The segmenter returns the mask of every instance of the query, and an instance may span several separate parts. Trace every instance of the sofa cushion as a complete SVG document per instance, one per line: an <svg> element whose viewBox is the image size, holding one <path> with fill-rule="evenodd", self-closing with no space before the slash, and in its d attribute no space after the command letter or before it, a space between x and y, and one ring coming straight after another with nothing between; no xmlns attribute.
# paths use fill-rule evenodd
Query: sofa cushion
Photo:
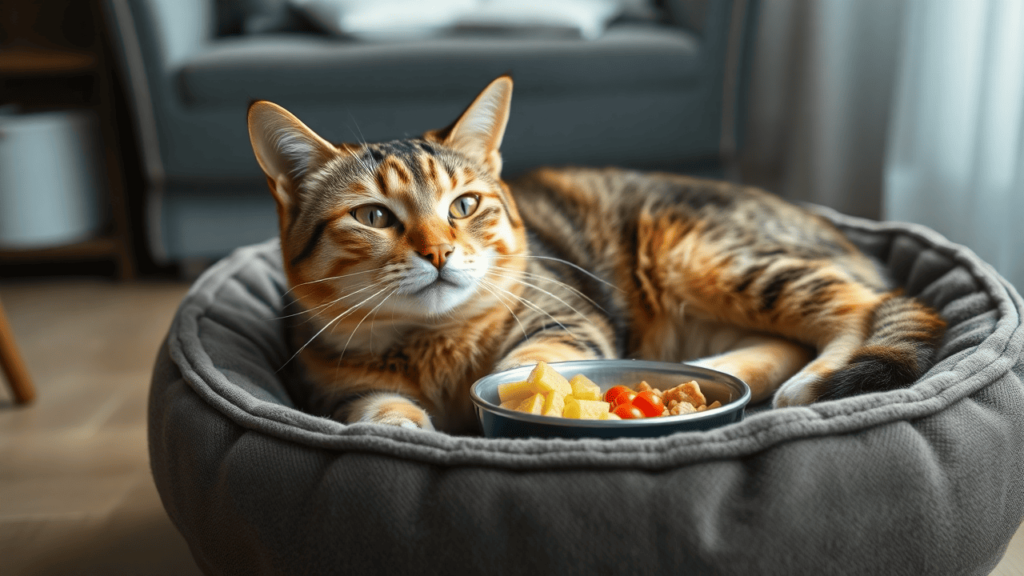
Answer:
<svg viewBox="0 0 1024 576"><path fill-rule="evenodd" d="M287 0L214 0L218 36L246 34L262 34L272 32L287 32L310 31L310 26L290 9Z"/></svg>
<svg viewBox="0 0 1024 576"><path fill-rule="evenodd" d="M506 36L451 37L387 43L352 42L313 35L270 35L222 38L184 64L180 71L180 85L188 105L244 105L253 98L280 101L406 100L413 98L442 98L475 94L485 83L504 73L511 72L516 80L517 96L532 93L612 91L676 90L696 82L701 69L696 38L681 29L662 25L633 23L613 26L599 40L557 39L525 39Z"/></svg>

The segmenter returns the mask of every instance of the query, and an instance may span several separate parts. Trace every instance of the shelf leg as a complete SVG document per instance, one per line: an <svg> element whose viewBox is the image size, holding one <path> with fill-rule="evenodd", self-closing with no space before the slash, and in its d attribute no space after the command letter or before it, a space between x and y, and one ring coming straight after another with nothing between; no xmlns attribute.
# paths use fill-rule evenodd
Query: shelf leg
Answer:
<svg viewBox="0 0 1024 576"><path fill-rule="evenodd" d="M15 343L14 335L7 320L2 303L0 303L0 365L13 392L16 404L25 404L31 402L35 397L35 391L26 366L22 360Z"/></svg>

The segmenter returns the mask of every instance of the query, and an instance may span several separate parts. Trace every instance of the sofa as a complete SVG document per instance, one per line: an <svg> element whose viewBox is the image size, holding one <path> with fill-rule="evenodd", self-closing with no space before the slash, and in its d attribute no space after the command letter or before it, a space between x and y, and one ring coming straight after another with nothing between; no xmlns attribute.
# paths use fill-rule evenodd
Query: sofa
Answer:
<svg viewBox="0 0 1024 576"><path fill-rule="evenodd" d="M657 19L614 21L598 39L507 34L461 34L402 41L366 41L323 34L289 13L285 23L261 22L246 10L288 10L286 0L102 0L125 82L146 177L146 234L152 255L159 262L217 259L237 247L277 235L273 203L249 143L245 116L248 103L262 98L283 105L327 139L335 142L378 141L412 136L450 124L488 81L510 72L516 81L511 120L502 145L507 177L541 165L610 165L719 175L735 150L750 36L756 9L754 0L668 0L657 5Z"/></svg>

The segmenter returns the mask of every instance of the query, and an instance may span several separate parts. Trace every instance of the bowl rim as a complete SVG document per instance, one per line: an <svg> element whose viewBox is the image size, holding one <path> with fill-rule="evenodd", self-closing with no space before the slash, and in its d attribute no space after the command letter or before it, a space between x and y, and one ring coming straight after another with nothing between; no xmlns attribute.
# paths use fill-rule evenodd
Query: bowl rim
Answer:
<svg viewBox="0 0 1024 576"><path fill-rule="evenodd" d="M524 365L500 372L492 373L477 380L470 388L470 396L477 409L487 411L503 417L530 423L557 426L592 428L604 428L662 426L717 418L727 411L744 410L751 398L751 389L743 380L726 373L692 364L632 359L594 359L547 363L561 374L560 365L571 371L575 365L584 365L616 363L634 369L671 372L682 371L702 373L705 379L717 381L736 387L742 392L737 399L719 407L700 412L678 415L626 420L586 420L529 414L504 408L483 399L478 392L479 385L487 381L494 380L515 371L532 371L535 365Z"/></svg>

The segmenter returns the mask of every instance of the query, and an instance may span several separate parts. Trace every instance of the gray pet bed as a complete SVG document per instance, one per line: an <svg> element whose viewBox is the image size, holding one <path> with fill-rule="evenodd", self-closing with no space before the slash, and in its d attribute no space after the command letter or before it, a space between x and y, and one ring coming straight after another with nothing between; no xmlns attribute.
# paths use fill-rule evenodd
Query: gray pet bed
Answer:
<svg viewBox="0 0 1024 576"><path fill-rule="evenodd" d="M950 324L938 364L912 388L795 408L756 411L742 422L718 430L636 440L493 440L363 424L348 426L297 411L275 371L288 357L278 326L284 282L276 241L242 249L202 275L183 302L156 364L149 406L149 442L154 478L168 513L189 544L199 566L211 574L664 574L987 574L998 561L1024 514L1024 416L1022 300L1015 290L972 253L921 227L873 222L833 215L854 241L886 264L904 288L938 308Z"/></svg>

